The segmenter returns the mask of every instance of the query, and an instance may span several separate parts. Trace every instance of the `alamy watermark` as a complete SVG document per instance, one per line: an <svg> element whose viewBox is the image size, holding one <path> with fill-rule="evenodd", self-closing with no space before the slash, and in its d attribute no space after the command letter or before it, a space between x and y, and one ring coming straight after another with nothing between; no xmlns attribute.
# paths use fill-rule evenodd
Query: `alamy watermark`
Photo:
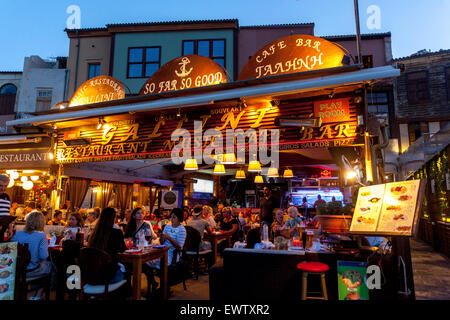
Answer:
<svg viewBox="0 0 450 320"><path fill-rule="evenodd" d="M377 29L377 30L381 29L381 10L379 6L375 5L371 5L367 7L366 13L370 15L367 19L366 21L366 25L369 30L372 30Z"/></svg>
<svg viewBox="0 0 450 320"><path fill-rule="evenodd" d="M66 23L67 29L80 29L81 27L81 10L79 6L77 5L71 5L67 7L66 12L66 13L71 15L67 18Z"/></svg>

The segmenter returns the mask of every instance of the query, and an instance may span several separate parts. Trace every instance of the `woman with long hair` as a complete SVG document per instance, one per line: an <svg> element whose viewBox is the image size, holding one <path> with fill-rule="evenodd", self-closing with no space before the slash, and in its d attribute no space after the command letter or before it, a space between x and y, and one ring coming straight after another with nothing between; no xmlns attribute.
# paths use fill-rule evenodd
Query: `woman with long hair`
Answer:
<svg viewBox="0 0 450 320"><path fill-rule="evenodd" d="M150 223L144 220L144 213L142 208L138 207L133 210L131 215L130 220L127 225L125 232L125 238L132 238L134 242L140 238L140 234L144 234L146 241L150 241L157 238Z"/></svg>
<svg viewBox="0 0 450 320"><path fill-rule="evenodd" d="M68 220L66 228L64 228L63 232L65 241L66 240L76 240L76 235L81 229L83 223L81 215L78 213L72 213L70 216L69 220Z"/></svg>
<svg viewBox="0 0 450 320"><path fill-rule="evenodd" d="M105 251L111 256L113 263L113 268L117 270L115 277L112 279L111 283L115 283L124 279L125 271L124 266L118 263L118 254L126 250L123 234L121 230L114 228L114 224L116 216L116 211L112 208L105 208L101 213L97 223L92 233L89 238L88 247L94 248Z"/></svg>

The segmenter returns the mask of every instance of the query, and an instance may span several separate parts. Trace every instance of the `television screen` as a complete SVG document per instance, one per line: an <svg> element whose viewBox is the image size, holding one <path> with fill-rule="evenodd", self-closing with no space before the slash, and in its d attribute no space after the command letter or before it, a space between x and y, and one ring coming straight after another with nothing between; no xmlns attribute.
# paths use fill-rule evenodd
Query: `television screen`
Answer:
<svg viewBox="0 0 450 320"><path fill-rule="evenodd" d="M195 179L196 181L193 185L193 192L204 193L214 193L214 181L211 180Z"/></svg>

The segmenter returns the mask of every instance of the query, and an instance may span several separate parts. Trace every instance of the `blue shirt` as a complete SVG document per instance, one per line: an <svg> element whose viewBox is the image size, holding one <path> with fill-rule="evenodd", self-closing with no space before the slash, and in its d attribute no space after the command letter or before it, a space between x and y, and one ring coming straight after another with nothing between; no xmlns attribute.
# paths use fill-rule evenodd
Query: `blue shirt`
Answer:
<svg viewBox="0 0 450 320"><path fill-rule="evenodd" d="M297 224L301 226L302 220L303 219L297 216L298 217L292 218L290 217L288 221L285 223L284 228L295 228ZM295 229L294 237L298 237L297 229L296 231Z"/></svg>
<svg viewBox="0 0 450 320"><path fill-rule="evenodd" d="M41 261L48 259L48 243L45 232L35 231L31 233L28 233L24 231L18 231L11 239L12 242L18 242L22 245L26 243L28 244L28 249L31 255L31 259L27 269L32 269L38 267Z"/></svg>

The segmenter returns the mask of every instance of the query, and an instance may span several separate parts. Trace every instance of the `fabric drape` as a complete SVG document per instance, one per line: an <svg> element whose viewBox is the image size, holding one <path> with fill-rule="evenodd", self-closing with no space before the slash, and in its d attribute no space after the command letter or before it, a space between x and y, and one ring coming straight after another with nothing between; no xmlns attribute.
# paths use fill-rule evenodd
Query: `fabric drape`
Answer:
<svg viewBox="0 0 450 320"><path fill-rule="evenodd" d="M138 205L139 206L145 206L149 204L150 190L150 188L148 187L143 186L139 186Z"/></svg>
<svg viewBox="0 0 450 320"><path fill-rule="evenodd" d="M133 190L131 189L133 188L132 184L115 184L115 189L116 197L118 204L118 206L121 210L124 213L129 206L132 195Z"/></svg>
<svg viewBox="0 0 450 320"><path fill-rule="evenodd" d="M97 206L101 208L102 210L108 206L108 204L112 197L114 187L114 183L109 182L101 181L103 182L99 182L100 192L97 192Z"/></svg>
<svg viewBox="0 0 450 320"><path fill-rule="evenodd" d="M91 182L91 179L80 178L76 177L70 177L67 183L67 193L68 199L71 203L71 208L75 210L76 209L80 208L82 204L87 192Z"/></svg>

